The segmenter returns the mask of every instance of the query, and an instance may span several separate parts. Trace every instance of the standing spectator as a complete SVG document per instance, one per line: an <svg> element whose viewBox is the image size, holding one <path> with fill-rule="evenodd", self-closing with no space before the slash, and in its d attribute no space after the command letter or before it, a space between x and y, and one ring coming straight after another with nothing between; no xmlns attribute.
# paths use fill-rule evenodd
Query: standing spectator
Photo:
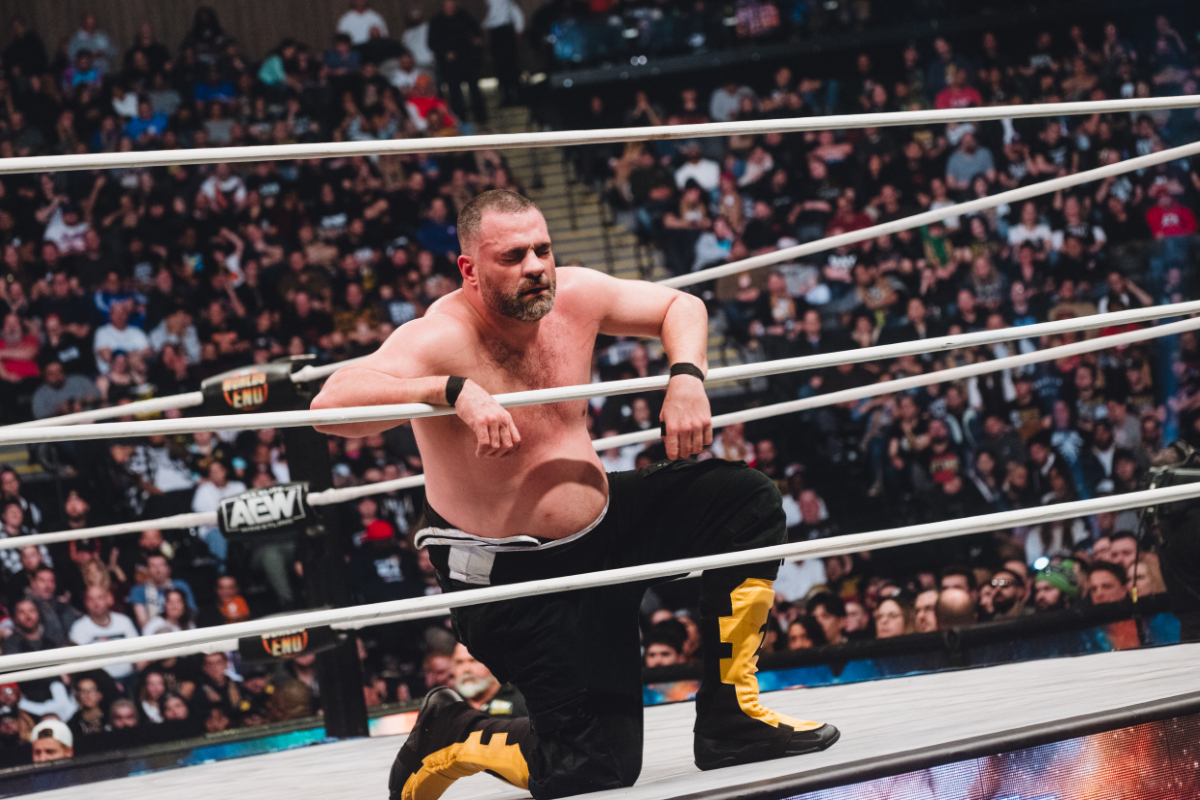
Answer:
<svg viewBox="0 0 1200 800"><path fill-rule="evenodd" d="M424 19L424 15L420 8L413 7L409 10L406 19L406 30L401 36L401 41L405 48L412 56L416 66L424 70L432 70L436 64L436 57L429 44L429 33L430 23Z"/></svg>
<svg viewBox="0 0 1200 800"><path fill-rule="evenodd" d="M114 48L107 34L99 29L96 14L88 13L83 16L80 28L70 37L67 48L67 56L73 62L81 51L87 51L98 69L103 74L108 72L110 63L115 55Z"/></svg>
<svg viewBox="0 0 1200 800"><path fill-rule="evenodd" d="M476 125L487 125L486 103L478 84L482 58L483 39L479 23L469 12L460 8L455 0L443 0L441 12L433 16L429 22L428 43L436 59L440 81L447 85L451 109L460 120L467 119L467 110L462 91L462 82L467 82L471 101L471 109Z"/></svg>
<svg viewBox="0 0 1200 800"><path fill-rule="evenodd" d="M524 14L515 0L487 0L487 12L482 27L487 30L493 63L500 89L500 101L502 106L517 105L520 101L520 63L518 43L525 26Z"/></svg>
<svg viewBox="0 0 1200 800"><path fill-rule="evenodd" d="M10 67L18 67L24 76L40 75L45 72L48 65L47 52L39 34L29 27L24 17L18 15L13 17L11 24L12 38L2 53L3 63Z"/></svg>
<svg viewBox="0 0 1200 800"><path fill-rule="evenodd" d="M100 586L88 587L85 597L86 615L75 622L71 627L69 637L74 644L83 645L100 642L137 638L139 634L130 618L121 613L112 611L114 601L111 591ZM118 681L128 678L134 674L134 665L128 662L107 665L104 669L113 678Z"/></svg>
<svg viewBox="0 0 1200 800"><path fill-rule="evenodd" d="M351 0L349 10L342 15L337 24L336 32L349 36L353 46L364 45L371 37L372 29L377 29L380 36L387 37L388 31L386 22L382 16L370 6L367 0Z"/></svg>

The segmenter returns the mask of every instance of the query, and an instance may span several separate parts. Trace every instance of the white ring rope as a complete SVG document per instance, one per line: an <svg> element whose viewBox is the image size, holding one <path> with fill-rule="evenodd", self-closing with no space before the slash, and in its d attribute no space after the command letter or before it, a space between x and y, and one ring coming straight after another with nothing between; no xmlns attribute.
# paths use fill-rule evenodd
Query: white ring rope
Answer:
<svg viewBox="0 0 1200 800"><path fill-rule="evenodd" d="M1018 202L1098 180L1167 163L1200 153L1200 142L1195 142L1070 175L1051 179L954 205L924 212L897 220L760 255L664 280L659 283L668 287L679 288L799 258L828 250L927 225L947 219L989 209L1006 203L1011 205Z"/></svg>
<svg viewBox="0 0 1200 800"><path fill-rule="evenodd" d="M1200 107L1200 96L1188 96L985 107L980 108L871 113L771 120L716 122L686 125L613 128L584 131L560 131L418 139L355 141L284 145L245 146L145 152L121 152L19 157L0 160L0 175L45 172L119 168L141 168L198 164L460 152L488 149L495 150L714 137L969 122L1008 119L1122 113L1136 113Z"/></svg>
<svg viewBox="0 0 1200 800"><path fill-rule="evenodd" d="M1200 317L1145 329L1132 331L914 376L869 384L865 386L716 416L711 420L714 428L849 402L935 384L963 379L1200 329ZM15 549L36 545L137 532L154 529L168 530L217 524L217 512L202 512L134 522L0 539L0 549ZM308 497L310 505L329 505L425 485L425 475L417 475L394 480L314 493ZM805 361L805 369L819 359L823 366L867 361L881 357L871 351L928 343L911 342L894 345L769 362L771 366ZM599 451L652 441L662 437L658 428L593 440L593 447ZM955 340L1005 333L1005 338L987 340L990 344L1019 337L1008 335L1015 331L1032 333L1037 329L1060 325L1062 321L993 332L986 331L949 338ZM1083 318L1094 322L1099 317L1112 318L1131 313L1126 311ZM728 369L746 370L767 365L745 365ZM786 370L776 369L765 374L775 374ZM1197 306L1194 302L1180 305Z"/></svg>
<svg viewBox="0 0 1200 800"><path fill-rule="evenodd" d="M238 430L399 420L454 414L453 408L420 403L290 411L96 424L87 426L62 426L0 430L0 445L8 445L139 436L186 434L202 431ZM1117 321L1144 321L1196 312L1200 303L1192 302L1145 308L1006 329L940 337L871 348L712 369L705 383L716 384L794 371L910 355L1102 327ZM504 408L619 395L665 388L670 376L653 377L510 393L493 396Z"/></svg>
<svg viewBox="0 0 1200 800"><path fill-rule="evenodd" d="M1157 165L1200 153L1200 143L1195 143L1043 182L889 222L687 274L658 281L662 285L678 288L796 259L839 247L860 242L1005 204L1017 202L1097 180ZM204 398L199 391L169 397L149 399L119 406L91 410L0 427L0 435L5 431L49 427L96 421L124 416L201 406ZM307 366L291 377L297 382L319 379L361 359L352 359L319 367Z"/></svg>
<svg viewBox="0 0 1200 800"><path fill-rule="evenodd" d="M186 409L203 405L204 399L202 392L197 391L150 399L41 419L12 424L0 427L1 431L71 425L121 417L157 413L165 411ZM300 383L322 379L339 369L363 360L365 356L321 366L306 366L290 376L293 382Z"/></svg>
<svg viewBox="0 0 1200 800"><path fill-rule="evenodd" d="M0 657L0 681L16 681L17 670L59 666L58 675L73 662L112 659L119 662L160 652L180 653L185 646L200 649L237 638L269 635L326 625L343 630L432 616L457 607L662 578L699 571L783 559L804 559L826 557L938 540L959 536L1042 524L1093 515L1200 498L1200 482L1106 497L835 537L750 550L695 557L547 579L350 607L302 612L208 628L176 632Z"/></svg>

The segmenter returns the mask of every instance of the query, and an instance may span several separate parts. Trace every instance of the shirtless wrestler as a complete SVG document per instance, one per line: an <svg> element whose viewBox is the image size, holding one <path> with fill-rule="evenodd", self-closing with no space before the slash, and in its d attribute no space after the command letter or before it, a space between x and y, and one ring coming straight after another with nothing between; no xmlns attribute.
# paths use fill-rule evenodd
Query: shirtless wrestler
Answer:
<svg viewBox="0 0 1200 800"><path fill-rule="evenodd" d="M416 545L426 548L446 592L773 545L787 541L780 497L771 480L741 463L689 460L712 441L710 410L702 382L708 334L705 305L692 296L646 282L621 281L581 267L556 269L546 222L532 201L500 189L480 195L464 208L458 220L463 288L434 303L424 317L401 326L375 354L332 375L312 405L314 409L417 402L454 405L456 415L411 420L427 475L427 505ZM642 700L638 608L647 583L635 583L454 609L457 636L502 682L516 685L527 702L531 719L498 719L483 715L446 687L430 694L391 771L392 800L435 800L458 778L485 770L544 799L633 785L642 767ZM822 750L839 738L832 725L791 719L760 705L754 668L773 594L776 562L706 571L701 581L702 686L696 698L695 761L702 770ZM586 400L504 409L490 395L590 382L594 342L599 333L660 338L673 367L661 414L668 460L636 471L606 475L585 427ZM321 427L326 432L359 438L401 424L393 421Z"/></svg>

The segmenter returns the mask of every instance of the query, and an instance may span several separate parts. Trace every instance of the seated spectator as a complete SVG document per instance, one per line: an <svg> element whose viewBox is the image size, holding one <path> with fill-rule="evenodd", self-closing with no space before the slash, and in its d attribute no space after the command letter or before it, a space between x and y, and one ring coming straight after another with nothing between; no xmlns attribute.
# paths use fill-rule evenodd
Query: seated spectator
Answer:
<svg viewBox="0 0 1200 800"><path fill-rule="evenodd" d="M78 710L68 721L68 726L75 737L93 736L104 732L106 727L105 713L103 708L104 696L95 679L85 676L75 676L75 696Z"/></svg>
<svg viewBox="0 0 1200 800"><path fill-rule="evenodd" d="M1087 589L1087 598L1091 604L1095 606L1124 601L1128 596L1128 579L1126 570L1116 564L1106 561L1097 561L1088 568Z"/></svg>
<svg viewBox="0 0 1200 800"><path fill-rule="evenodd" d="M501 684L487 667L473 657L464 645L459 643L453 654L454 689L475 709L490 716L507 717L528 717L528 712L523 697L511 684Z"/></svg>
<svg viewBox="0 0 1200 800"><path fill-rule="evenodd" d="M796 618L789 626L787 640L788 650L799 650L822 646L828 643L822 626L809 616L803 615Z"/></svg>
<svg viewBox="0 0 1200 800"><path fill-rule="evenodd" d="M199 613L197 623L198 627L205 627L242 621L249 619L250 614L248 605L241 593L238 581L232 576L225 575L218 578L215 587L215 604L204 608Z"/></svg>
<svg viewBox="0 0 1200 800"><path fill-rule="evenodd" d="M889 597L881 601L874 614L876 637L880 639L896 637L916 632L916 610L911 597L905 593L898 593L894 596Z"/></svg>
<svg viewBox="0 0 1200 800"><path fill-rule="evenodd" d="M82 402L90 405L100 397L93 381L80 374L66 374L62 362L55 360L43 365L43 382L33 394L32 401L33 418L40 419L71 413Z"/></svg>
<svg viewBox="0 0 1200 800"><path fill-rule="evenodd" d="M1048 565L1034 576L1034 598L1036 609L1039 613L1070 608L1073 602L1079 598L1080 592L1075 563L1069 559L1057 564Z"/></svg>
<svg viewBox="0 0 1200 800"><path fill-rule="evenodd" d="M166 556L159 553L151 553L146 560L146 580L134 587L130 592L129 601L133 608L138 627L144 631L152 620L163 616L167 600L167 595L172 591L183 593L188 609L195 611L195 600L190 587L182 579L173 579L170 563Z"/></svg>
<svg viewBox="0 0 1200 800"><path fill-rule="evenodd" d="M952 587L942 589L939 593L935 610L938 630L945 630L972 625L977 621L977 612L975 600L967 589Z"/></svg>
<svg viewBox="0 0 1200 800"><path fill-rule="evenodd" d="M58 720L48 719L34 727L30 735L32 746L32 759L34 764L43 763L70 758L74 756L73 744L74 740L73 734L66 724Z"/></svg>
<svg viewBox="0 0 1200 800"><path fill-rule="evenodd" d="M672 619L656 624L646 635L643 644L645 654L644 661L647 668L666 666L682 663L682 653L686 632L681 624Z"/></svg>
<svg viewBox="0 0 1200 800"><path fill-rule="evenodd" d="M237 480L230 480L229 469L222 461L215 459L208 464L207 481L202 481L197 487L192 500L192 510L197 513L216 512L222 500L247 492L245 484ZM223 565L226 561L228 545L224 537L216 526L207 526L201 529L201 537L214 557Z"/></svg>
<svg viewBox="0 0 1200 800"><path fill-rule="evenodd" d="M139 636L138 631L128 616L112 610L114 600L110 590L97 586L88 587L85 597L86 616L79 619L71 626L69 638L72 643L79 645L135 638ZM105 671L114 679L118 681L130 678L134 673L133 663L124 662L105 666Z"/></svg>
<svg viewBox="0 0 1200 800"><path fill-rule="evenodd" d="M42 622L38 607L32 600L25 599L15 604L13 612L13 630L11 635L4 639L2 649L3 655L10 655L54 649L68 644L67 639L57 639L48 633Z"/></svg>
<svg viewBox="0 0 1200 800"><path fill-rule="evenodd" d="M820 627L823 632L826 643L832 645L840 644L846 640L844 628L847 615L846 607L843 600L831 593L821 592L808 599L805 609L807 616L814 620Z"/></svg>

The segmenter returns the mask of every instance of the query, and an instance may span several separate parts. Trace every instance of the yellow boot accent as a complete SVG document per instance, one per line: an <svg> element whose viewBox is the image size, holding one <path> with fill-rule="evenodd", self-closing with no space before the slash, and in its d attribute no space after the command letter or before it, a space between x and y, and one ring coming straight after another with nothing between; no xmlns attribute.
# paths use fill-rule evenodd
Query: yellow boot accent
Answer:
<svg viewBox="0 0 1200 800"><path fill-rule="evenodd" d="M402 800L437 800L457 780L488 769L507 782L521 789L528 789L529 773L526 761L517 744L507 745L507 732L494 733L488 745L481 744L482 730L471 733L465 742L455 744L435 752L423 759L422 768L408 779L403 788Z"/></svg>
<svg viewBox="0 0 1200 800"><path fill-rule="evenodd" d="M756 676L758 655L765 633L768 616L774 601L773 581L761 579L747 579L731 593L732 615L719 620L721 642L732 644L732 657L720 659L721 682L734 686L739 706L745 714L774 727L785 724L797 731L809 731L820 727L824 723L796 720L768 709L759 703L759 686Z"/></svg>

